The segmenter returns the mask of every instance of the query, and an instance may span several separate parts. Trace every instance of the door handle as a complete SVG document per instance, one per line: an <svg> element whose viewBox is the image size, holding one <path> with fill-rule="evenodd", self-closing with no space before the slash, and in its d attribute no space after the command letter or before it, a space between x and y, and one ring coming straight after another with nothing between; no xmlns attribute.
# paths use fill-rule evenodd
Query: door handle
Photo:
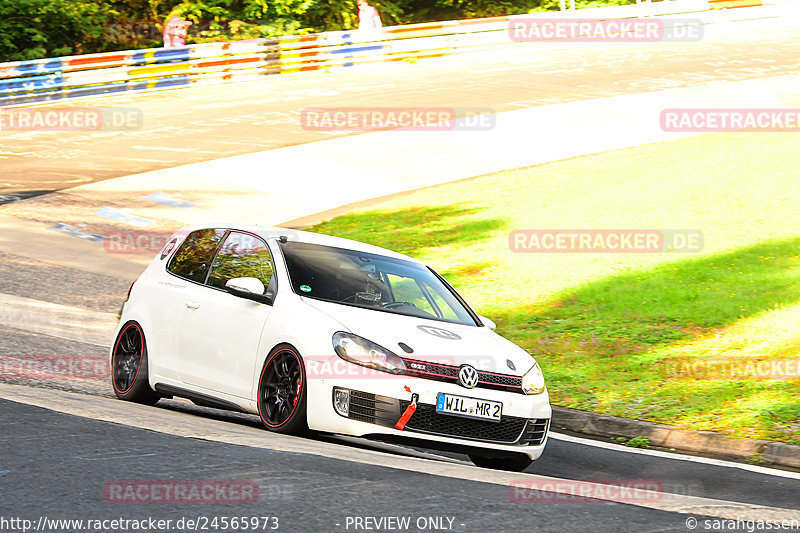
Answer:
<svg viewBox="0 0 800 533"><path fill-rule="evenodd" d="M197 309L200 307L200 303L199 302L187 301L185 304L187 308L192 309Z"/></svg>

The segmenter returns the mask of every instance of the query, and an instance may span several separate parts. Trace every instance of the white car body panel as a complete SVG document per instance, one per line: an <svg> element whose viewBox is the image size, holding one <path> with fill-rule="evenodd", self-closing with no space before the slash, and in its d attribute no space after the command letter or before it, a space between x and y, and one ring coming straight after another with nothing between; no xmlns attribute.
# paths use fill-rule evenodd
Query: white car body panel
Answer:
<svg viewBox="0 0 800 533"><path fill-rule="evenodd" d="M199 288L188 295L182 310L178 335L179 359L179 379L187 384L248 399L253 396L252 379L262 333L272 310L271 306L236 297L220 290Z"/></svg>

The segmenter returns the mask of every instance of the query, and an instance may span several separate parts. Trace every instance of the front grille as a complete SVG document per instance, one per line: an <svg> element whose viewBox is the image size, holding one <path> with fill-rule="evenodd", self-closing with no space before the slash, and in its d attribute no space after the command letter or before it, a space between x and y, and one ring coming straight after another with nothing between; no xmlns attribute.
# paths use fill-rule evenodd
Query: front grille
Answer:
<svg viewBox="0 0 800 533"><path fill-rule="evenodd" d="M530 419L520 440L520 444L525 445L540 445L544 440L548 430L550 419Z"/></svg>
<svg viewBox="0 0 800 533"><path fill-rule="evenodd" d="M478 441L508 444L539 445L543 439L546 432L548 419L536 419L532 420L504 415L499 423L441 414L437 413L434 405L426 404L418 404L416 411L405 426L407 430L437 435ZM400 401L401 412L411 403L406 401Z"/></svg>
<svg viewBox="0 0 800 533"><path fill-rule="evenodd" d="M390 427L394 425L401 415L398 409L398 400L369 393L359 391L351 390L349 397L349 418L361 421L380 425Z"/></svg>
<svg viewBox="0 0 800 533"><path fill-rule="evenodd" d="M376 404L375 395L372 394L353 391L350 393L349 410L349 417L354 419L363 421L374 422L376 415Z"/></svg>
<svg viewBox="0 0 800 533"><path fill-rule="evenodd" d="M406 374L422 378L454 383L458 382L458 375L460 367L456 366L415 360L407 358L402 358L407 368ZM489 372L478 370L478 377L479 380L477 388L485 388L512 392L523 393L522 388L522 378L520 377Z"/></svg>
<svg viewBox="0 0 800 533"><path fill-rule="evenodd" d="M436 376L450 378L454 381L457 380L458 372L459 368L454 366L436 363L412 360L413 359L404 359L406 366L410 373L421 374L432 374Z"/></svg>
<svg viewBox="0 0 800 533"><path fill-rule="evenodd" d="M512 387L521 390L522 384L522 380L520 377L489 373L479 372L479 381L487 383L500 385L508 387Z"/></svg>

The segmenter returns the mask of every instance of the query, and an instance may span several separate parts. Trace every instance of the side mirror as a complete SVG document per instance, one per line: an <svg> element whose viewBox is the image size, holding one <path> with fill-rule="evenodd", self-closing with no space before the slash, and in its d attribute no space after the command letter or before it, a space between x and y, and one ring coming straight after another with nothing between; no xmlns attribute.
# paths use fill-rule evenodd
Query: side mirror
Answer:
<svg viewBox="0 0 800 533"><path fill-rule="evenodd" d="M274 295L270 294L264 294L265 288L262 281L253 277L241 277L239 278L233 278L227 281L225 285L226 291L235 296L261 303L272 305L274 301Z"/></svg>
<svg viewBox="0 0 800 533"><path fill-rule="evenodd" d="M481 315L478 315L478 317L484 326L488 327L491 331L496 329L496 323L491 320Z"/></svg>

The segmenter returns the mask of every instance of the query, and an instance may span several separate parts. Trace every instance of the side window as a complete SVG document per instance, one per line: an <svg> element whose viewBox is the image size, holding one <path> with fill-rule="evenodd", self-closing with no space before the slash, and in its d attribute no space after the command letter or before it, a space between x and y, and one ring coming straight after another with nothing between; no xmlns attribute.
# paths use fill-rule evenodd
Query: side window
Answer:
<svg viewBox="0 0 800 533"><path fill-rule="evenodd" d="M217 248L225 233L223 229L203 229L192 232L187 237L170 261L167 267L168 271L178 276L196 282L203 283Z"/></svg>
<svg viewBox="0 0 800 533"><path fill-rule="evenodd" d="M261 280L265 287L268 288L273 277L274 271L270 254L265 242L259 238L251 235L232 231L225 240L217 255L211 268L207 283L214 287L224 289L226 283L229 279L241 277L253 277Z"/></svg>

